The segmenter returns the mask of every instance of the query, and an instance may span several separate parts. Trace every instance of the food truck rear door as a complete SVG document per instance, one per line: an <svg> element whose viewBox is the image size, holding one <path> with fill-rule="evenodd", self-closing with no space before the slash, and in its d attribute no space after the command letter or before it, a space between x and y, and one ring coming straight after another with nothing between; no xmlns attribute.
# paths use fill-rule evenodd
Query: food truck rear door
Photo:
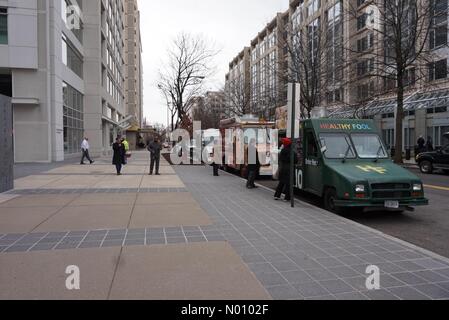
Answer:
<svg viewBox="0 0 449 320"><path fill-rule="evenodd" d="M307 129L305 133L305 155L304 164L305 172L303 173L304 179L304 188L308 191L316 194L320 196L322 195L322 175L323 165L318 146L314 133L312 129Z"/></svg>

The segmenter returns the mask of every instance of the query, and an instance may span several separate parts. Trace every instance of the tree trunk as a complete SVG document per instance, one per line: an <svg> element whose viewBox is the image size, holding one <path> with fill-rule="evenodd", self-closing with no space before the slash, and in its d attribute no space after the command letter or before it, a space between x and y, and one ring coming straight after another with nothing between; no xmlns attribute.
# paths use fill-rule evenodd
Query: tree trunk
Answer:
<svg viewBox="0 0 449 320"><path fill-rule="evenodd" d="M395 145L395 151L394 162L397 164L403 164L403 134L404 104L404 73L398 71L398 77L397 82L398 86L397 99L397 112L395 122L396 122L395 131L396 142Z"/></svg>

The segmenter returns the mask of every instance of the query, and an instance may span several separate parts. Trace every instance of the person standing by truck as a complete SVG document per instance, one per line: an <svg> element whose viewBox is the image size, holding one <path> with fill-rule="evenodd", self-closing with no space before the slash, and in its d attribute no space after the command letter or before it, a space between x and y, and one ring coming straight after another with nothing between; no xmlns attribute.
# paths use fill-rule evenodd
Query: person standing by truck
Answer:
<svg viewBox="0 0 449 320"><path fill-rule="evenodd" d="M257 188L256 184L255 186L255 181L257 177L258 172L260 169L260 164L258 152L257 148L256 139L252 138L249 145L246 149L246 163L248 170L248 175L246 188L251 189Z"/></svg>
<svg viewBox="0 0 449 320"><path fill-rule="evenodd" d="M285 195L285 201L291 201L290 186L290 167L291 161L292 141L288 138L284 138L282 141L283 147L280 153L279 160L279 183L274 196L275 200L280 200L283 192ZM295 154L295 163L297 158Z"/></svg>

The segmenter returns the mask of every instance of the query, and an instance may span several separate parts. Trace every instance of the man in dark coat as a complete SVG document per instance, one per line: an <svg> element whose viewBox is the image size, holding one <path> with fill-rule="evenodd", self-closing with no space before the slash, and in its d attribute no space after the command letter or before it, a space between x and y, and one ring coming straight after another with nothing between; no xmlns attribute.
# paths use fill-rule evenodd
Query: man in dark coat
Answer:
<svg viewBox="0 0 449 320"><path fill-rule="evenodd" d="M121 137L117 137L116 141L113 145L113 159L112 164L116 166L117 174L117 175L121 175L121 171L122 167L125 163L125 155L126 153L125 148L121 141Z"/></svg>
<svg viewBox="0 0 449 320"><path fill-rule="evenodd" d="M215 177L219 177L219 163L218 165L215 161L215 159L216 153L215 155L216 150L218 153L219 149L215 149L219 147L218 140L214 139L216 138L211 137L210 142L210 144L212 147L210 156L213 162L212 164L213 170L213 176Z"/></svg>
<svg viewBox="0 0 449 320"><path fill-rule="evenodd" d="M275 200L280 200L282 193L286 194L285 195L285 201L291 201L290 186L290 166L291 160L292 140L287 138L282 139L283 148L280 154L279 159L279 184L276 190L275 196ZM295 154L295 163L297 162L297 158Z"/></svg>
<svg viewBox="0 0 449 320"><path fill-rule="evenodd" d="M421 135L418 140L417 143L417 149L416 153L419 154L426 151L426 149L425 145L426 141L425 141L423 136Z"/></svg>
<svg viewBox="0 0 449 320"><path fill-rule="evenodd" d="M149 175L153 175L153 172L156 165L156 175L160 175L159 171L160 167L160 159L162 147L162 145L156 137L153 142L148 145L148 150L151 154L151 160L150 171Z"/></svg>
<svg viewBox="0 0 449 320"><path fill-rule="evenodd" d="M248 170L248 176L247 183L246 187L249 189L253 189L258 187L255 185L255 180L260 169L260 163L259 158L256 141L255 139L251 139L250 143L246 151L247 160L246 162Z"/></svg>

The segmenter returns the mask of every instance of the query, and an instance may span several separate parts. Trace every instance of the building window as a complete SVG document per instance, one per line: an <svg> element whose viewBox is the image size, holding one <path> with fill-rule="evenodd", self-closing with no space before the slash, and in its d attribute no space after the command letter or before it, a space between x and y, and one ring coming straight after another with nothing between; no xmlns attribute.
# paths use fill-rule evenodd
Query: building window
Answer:
<svg viewBox="0 0 449 320"><path fill-rule="evenodd" d="M341 81L343 77L343 27L342 10L342 6L341 2L337 2L333 7L329 8L327 15L327 38L329 45L327 49L327 69L329 81L332 86L337 86L337 82Z"/></svg>
<svg viewBox="0 0 449 320"><path fill-rule="evenodd" d="M366 83L358 86L358 92L357 92L359 101L360 100L364 100L368 98L374 94L375 87L374 82L369 82L371 83Z"/></svg>
<svg viewBox="0 0 449 320"><path fill-rule="evenodd" d="M374 33L369 33L368 35L357 41L357 51L361 53L366 51L369 49L373 48L374 44Z"/></svg>
<svg viewBox="0 0 449 320"><path fill-rule="evenodd" d="M63 82L63 111L64 133L64 150L65 154L72 154L80 152L80 146L83 139L84 129L84 119L83 96L82 94L69 85Z"/></svg>
<svg viewBox="0 0 449 320"><path fill-rule="evenodd" d="M449 132L449 126L433 126L435 127L431 127L427 128L427 136L431 137L432 138L434 147L442 147L448 144L449 140L443 136Z"/></svg>
<svg viewBox="0 0 449 320"><path fill-rule="evenodd" d="M431 81L448 78L447 77L447 59L445 59L435 62L429 64L429 80Z"/></svg>
<svg viewBox="0 0 449 320"><path fill-rule="evenodd" d="M363 76L374 71L374 58L373 58L366 60L362 61L357 64L357 75L359 76Z"/></svg>
<svg viewBox="0 0 449 320"><path fill-rule="evenodd" d="M391 150L395 145L395 130L393 129L384 129L386 130L382 130L382 133L384 141L388 149Z"/></svg>
<svg viewBox="0 0 449 320"><path fill-rule="evenodd" d="M444 107L440 107L428 108L427 110L427 114L431 114L444 113L448 111L448 107L446 106L442 106Z"/></svg>
<svg viewBox="0 0 449 320"><path fill-rule="evenodd" d="M404 144L405 148L413 148L415 145L416 139L415 128L405 128L404 131Z"/></svg>
<svg viewBox="0 0 449 320"><path fill-rule="evenodd" d="M307 16L309 16L309 17L313 15L319 10L320 6L320 0L311 0L310 3L307 8Z"/></svg>
<svg viewBox="0 0 449 320"><path fill-rule="evenodd" d="M64 34L62 37L62 62L71 70L81 78L83 78L83 61L80 54L77 51Z"/></svg>
<svg viewBox="0 0 449 320"><path fill-rule="evenodd" d="M432 28L430 31L430 49L434 49L448 44L448 0L431 0L431 9L433 17L432 22Z"/></svg>
<svg viewBox="0 0 449 320"><path fill-rule="evenodd" d="M7 8L0 8L0 44L8 44L8 13Z"/></svg>

